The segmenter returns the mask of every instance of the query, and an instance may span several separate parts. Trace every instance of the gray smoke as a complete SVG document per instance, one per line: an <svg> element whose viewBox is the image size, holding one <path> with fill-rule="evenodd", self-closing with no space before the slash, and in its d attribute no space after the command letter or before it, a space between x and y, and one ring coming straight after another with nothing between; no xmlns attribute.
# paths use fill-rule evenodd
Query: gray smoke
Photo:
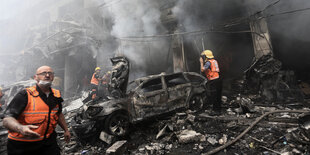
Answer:
<svg viewBox="0 0 310 155"><path fill-rule="evenodd" d="M266 17L272 41L273 49L276 57L286 64L288 68L297 69L310 69L310 53L308 53L310 37L310 30L308 29L310 22L309 16L310 14L310 10L306 10L287 14L282 14L280 13L306 8L310 8L310 1L306 0L295 1L293 0L275 0L271 1L267 0L225 0L211 1L193 0L189 1L185 0L179 0L173 10L173 14L175 14L178 19L179 23L185 31L208 30L230 31L249 30L246 26L250 16L258 12L262 13L258 16ZM248 46L252 46L250 42L245 45L239 43L243 43L240 39L247 36L237 35L238 41L231 38L226 39L225 43L221 48L219 44L228 35L222 34L206 33L203 37L205 46L214 50L215 54L221 55L221 53L234 52L233 50L239 50L246 51L245 54L254 53L252 47L246 47ZM222 23L230 23L235 20L242 19L236 26L224 27ZM238 53L233 53L233 55L240 55L244 57L244 54ZM199 49L202 49L201 43L198 43ZM250 58L243 58L241 61L246 61ZM236 63L240 63L240 59L239 59ZM249 35L247 38L252 39ZM250 62L245 62L246 64Z"/></svg>
<svg viewBox="0 0 310 155"><path fill-rule="evenodd" d="M111 35L118 38L119 47L116 49L116 53L123 54L128 57L132 65L131 71L131 75L130 79L134 79L149 74L153 74L167 71L166 62L166 58L170 43L164 38L157 40L159 38L143 38L143 36L151 36L160 34L164 34L166 30L162 24L160 18L161 12L159 9L159 5L156 1L150 0L133 0L129 1L120 1L117 3L108 7L108 9L113 19L113 24L111 32ZM113 2L113 0L105 2L108 4Z"/></svg>
<svg viewBox="0 0 310 155"><path fill-rule="evenodd" d="M84 71L89 70L86 74L90 74L96 65L102 67L106 70L110 68L109 58L115 55L113 53L123 54L129 58L131 62L132 79L145 75L171 71L172 63L171 37L149 37L170 33L176 33L174 27L178 27L178 32L188 32L201 30L236 31L248 29L246 21L239 25L225 27L224 24L240 18L246 17L265 8L278 0L219 0L215 1L197 0L157 0L116 0L70 1L56 2L52 0L29 0L25 1L11 0L9 1L0 1L0 84L7 83L27 78L19 75L32 75L34 70L40 64L55 64L55 60L62 59L56 56L51 57L48 53L59 53L64 52L55 47L63 49L75 44L86 43L87 47L70 50L67 54L71 56L79 52L90 52L91 57L79 56L73 56L69 61L79 64L83 62L80 68ZM304 11L281 15L271 16L283 12L301 9L310 7L310 0L280 0L278 3L264 10L261 15L266 17L276 56L289 65L296 64L300 66L309 66L309 48L310 36L308 28L310 11ZM212 49L216 55L232 55L233 59L239 59L230 66L240 62L240 57L246 54L250 57L253 52L250 34L208 33L197 35L190 34L184 35L186 56L193 59L189 61L191 66L196 67L198 53L202 51L203 47ZM176 23L167 26L161 22L164 8L173 8L169 14L177 19ZM233 68L246 68L250 60L243 58L245 62L241 67L237 65ZM32 58L33 53L41 59L30 60L31 64L25 62ZM54 6L56 14L49 14L50 6ZM64 31L69 34L59 33L52 37L49 36L60 31ZM87 61L95 57L97 64ZM46 57L50 57L49 62L44 61ZM64 64L56 62L57 67ZM69 26L74 28L69 30L65 28ZM17 67L11 64L22 64ZM25 73L26 68L32 68ZM21 57L21 53L26 54ZM82 75L82 71L78 73Z"/></svg>
<svg viewBox="0 0 310 155"><path fill-rule="evenodd" d="M154 35L159 33L157 32L162 32L162 28L160 18L160 11L157 6L155 1L150 0L133 0L129 1L121 1L117 4L113 5L109 7L109 11L111 11L114 19L114 23L111 34L116 37L120 38L124 37L137 36Z"/></svg>

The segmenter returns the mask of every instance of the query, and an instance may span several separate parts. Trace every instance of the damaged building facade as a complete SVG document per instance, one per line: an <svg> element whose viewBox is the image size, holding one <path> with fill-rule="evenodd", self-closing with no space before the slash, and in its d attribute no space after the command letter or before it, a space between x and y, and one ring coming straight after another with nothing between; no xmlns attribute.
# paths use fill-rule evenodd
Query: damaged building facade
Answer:
<svg viewBox="0 0 310 155"><path fill-rule="evenodd" d="M203 153L218 145L220 140L223 145L234 138L233 133L241 131L242 127L237 126L251 125L247 118L254 120L258 115L269 110L267 108L253 105L253 102L267 103L279 109L287 106L282 104L287 102L289 106L298 107L303 105L295 102L302 102L310 96L309 65L310 56L308 50L309 34L307 27L310 21L304 18L310 13L305 10L310 3L305 0L298 2L284 1L230 0L209 1L197 0L190 1L182 0L161 0L153 1L133 0L129 1L97 0L65 0L57 2L49 0L41 0L36 2L21 13L17 21L9 20L0 23L1 31L7 37L5 43L9 46L14 44L15 48L8 48L0 45L0 49L8 52L0 52L0 75L0 85L9 91L13 82L30 80L36 68L44 64L52 67L55 71L54 87L60 89L65 99L80 97L81 91L88 89L91 76L98 65L105 72L114 70L110 58L124 56L130 61L128 82L150 75L163 73L193 72L200 73L199 58L201 52L207 49L211 49L220 65L221 75L224 79L223 89L224 101L226 96L226 110L231 120L202 115L196 116L194 112L189 111L178 113L169 120L156 123L157 127L150 125L150 128L158 128L159 133L155 133L138 125L136 133L131 136L132 140L146 133L168 143L154 143L137 146L132 146L131 153L137 154L141 153L158 154L177 152L177 145L167 142L176 140L190 149L194 148L187 143L197 142L194 151L189 153ZM254 140L256 144L265 144L267 140L272 140L275 149L279 149L283 142L283 135L276 135L277 141L261 134L259 139ZM297 121L294 114L295 123L300 120L301 127L289 133L308 135L306 116ZM238 152L238 148L254 150L255 145L246 144L252 138L248 138L231 148L232 152ZM268 133L269 128L263 125L252 131ZM229 130L228 134L212 133L217 128L225 128ZM273 120L278 120L289 116L283 115L267 118ZM303 139L300 143L306 146L309 141ZM101 139L109 139L109 135L101 135ZM217 125L220 120L228 125ZM214 126L204 132L200 129ZM274 134L278 131L287 132L282 129L275 129ZM297 150L303 150L307 150L296 145ZM234 118L235 114L246 118ZM142 143L152 138L141 139ZM268 149L256 148L260 152ZM258 153L253 150L245 153ZM285 138L294 137L286 134ZM273 103L281 103L279 107ZM115 136L113 141L119 140ZM68 116L74 112L68 112ZM136 145L140 144L129 141Z"/></svg>
<svg viewBox="0 0 310 155"><path fill-rule="evenodd" d="M24 46L6 60L1 61L15 65L3 65L1 71L13 70L16 64L16 72L9 73L10 77L2 80L12 82L31 78L33 70L41 64L54 66L57 77L54 85L61 89L66 97L72 97L86 87L94 68L98 66L103 67L105 72L112 69L109 59L118 54L126 55L132 63L131 68L130 80L147 75L168 72L190 71L199 72L199 65L197 60L201 52L206 49L212 49L221 66L221 74L226 78L240 77L246 69L263 55L284 55L279 51L274 52L273 45L278 46L278 40L273 42L268 27L274 28L266 16L266 12L259 11L273 6L269 3L257 5L254 1L245 3L241 0L230 2L224 0L220 3L210 2L160 1L149 3L147 7L152 8L149 14L136 13L124 19L124 14L132 10L124 10L115 15L115 11L127 3L121 4L117 7L107 1L72 1L68 0L63 2L41 1L28 9L37 11L33 21L23 33L25 37L21 42ZM127 29L137 26L135 32L127 32L123 23L127 23ZM143 20L135 24L135 16L141 16ZM135 7L142 7L147 4L142 3ZM196 8L197 12L192 12L190 8ZM165 33L170 35L156 35ZM13 27L8 33L13 32ZM145 26L139 28L139 24Z"/></svg>

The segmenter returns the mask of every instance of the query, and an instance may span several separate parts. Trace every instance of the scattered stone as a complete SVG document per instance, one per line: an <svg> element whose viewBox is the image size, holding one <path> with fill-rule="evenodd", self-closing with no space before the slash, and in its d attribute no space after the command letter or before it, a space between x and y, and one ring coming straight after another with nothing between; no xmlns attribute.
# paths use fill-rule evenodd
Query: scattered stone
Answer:
<svg viewBox="0 0 310 155"><path fill-rule="evenodd" d="M191 114L188 114L187 118L185 119L193 123L195 120L195 116Z"/></svg>
<svg viewBox="0 0 310 155"><path fill-rule="evenodd" d="M210 144L214 145L218 143L218 142L215 138L211 137L208 137L207 140Z"/></svg>
<svg viewBox="0 0 310 155"><path fill-rule="evenodd" d="M196 112L195 110L193 111L189 109L185 112L188 114L192 114Z"/></svg>
<svg viewBox="0 0 310 155"><path fill-rule="evenodd" d="M228 99L226 96L222 96L221 100L223 104L226 104Z"/></svg>
<svg viewBox="0 0 310 155"><path fill-rule="evenodd" d="M285 118L291 118L290 114L289 116L288 113L285 113L280 117Z"/></svg>
<svg viewBox="0 0 310 155"><path fill-rule="evenodd" d="M196 150L198 149L198 144L195 144L193 149Z"/></svg>
<svg viewBox="0 0 310 155"><path fill-rule="evenodd" d="M107 149L106 153L110 155L113 155L111 154L116 155L116 154L119 155L124 154L126 150L127 146L126 147L127 141L125 140L121 141L118 141L112 145L112 146Z"/></svg>
<svg viewBox="0 0 310 155"><path fill-rule="evenodd" d="M144 152L145 150L144 146L143 148L139 148L139 152Z"/></svg>
<svg viewBox="0 0 310 155"><path fill-rule="evenodd" d="M222 145L227 143L227 135L225 133L222 138L219 139L219 144L221 144Z"/></svg>
<svg viewBox="0 0 310 155"><path fill-rule="evenodd" d="M165 131L173 131L173 125L171 124L166 124L159 132L156 137L156 139L157 139L162 136L167 132Z"/></svg>
<svg viewBox="0 0 310 155"><path fill-rule="evenodd" d="M145 148L147 150L147 154L165 154L165 149L167 146L167 145L159 143L151 143L150 145L146 145ZM171 146L172 148L172 145Z"/></svg>
<svg viewBox="0 0 310 155"><path fill-rule="evenodd" d="M237 114L230 109L232 108L228 108L227 110L227 114L230 115L235 115Z"/></svg>
<svg viewBox="0 0 310 155"><path fill-rule="evenodd" d="M289 152L285 152L281 153L281 155L293 155L293 153Z"/></svg>
<svg viewBox="0 0 310 155"><path fill-rule="evenodd" d="M168 129L171 131L173 131L174 130L173 125L169 123L170 124L167 124Z"/></svg>
<svg viewBox="0 0 310 155"><path fill-rule="evenodd" d="M165 147L166 150L171 150L173 146L172 144L167 144Z"/></svg>
<svg viewBox="0 0 310 155"><path fill-rule="evenodd" d="M246 117L249 118L251 117L251 114L250 113L246 113Z"/></svg>
<svg viewBox="0 0 310 155"><path fill-rule="evenodd" d="M68 112L72 111L81 107L82 105L83 107L83 103L80 97L79 99L73 100L73 101L69 103L69 105L63 108L63 111Z"/></svg>
<svg viewBox="0 0 310 155"><path fill-rule="evenodd" d="M179 125L180 124L184 124L185 122L185 120L177 120L177 124Z"/></svg>
<svg viewBox="0 0 310 155"><path fill-rule="evenodd" d="M199 141L202 139L203 139L204 136L202 134L195 132L197 131L191 130L184 130L178 135L177 136L177 137L179 141L179 143L188 143L192 142Z"/></svg>
<svg viewBox="0 0 310 155"><path fill-rule="evenodd" d="M201 145L198 146L200 150L203 150L205 148Z"/></svg>
<svg viewBox="0 0 310 155"><path fill-rule="evenodd" d="M297 154L301 154L303 153L295 148L291 151L294 153Z"/></svg>
<svg viewBox="0 0 310 155"><path fill-rule="evenodd" d="M101 140L107 143L107 144L111 144L114 139L114 136L108 134L102 131L100 134L100 138L99 136L100 140Z"/></svg>
<svg viewBox="0 0 310 155"><path fill-rule="evenodd" d="M167 125L165 125L159 132L156 137L156 139L157 139L163 135L164 135L167 127Z"/></svg>
<svg viewBox="0 0 310 155"><path fill-rule="evenodd" d="M178 119L185 119L187 115L187 113L178 113L176 114L177 118Z"/></svg>

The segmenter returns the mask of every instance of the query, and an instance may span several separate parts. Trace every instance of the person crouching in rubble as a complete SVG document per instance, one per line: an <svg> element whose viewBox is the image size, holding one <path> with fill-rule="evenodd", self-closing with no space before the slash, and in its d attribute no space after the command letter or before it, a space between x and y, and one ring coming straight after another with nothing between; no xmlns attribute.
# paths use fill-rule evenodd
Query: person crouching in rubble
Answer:
<svg viewBox="0 0 310 155"><path fill-rule="evenodd" d="M37 82L35 86L30 87L20 91L13 99L9 105L4 115L3 124L9 131L7 146L8 155L16 154L20 155L29 154L56 155L60 155L60 149L56 140L57 135L55 131L57 124L64 130L64 138L67 143L70 141L71 135L67 127L64 116L62 113L62 104L63 100L59 91L50 87L54 78L54 73L52 68L48 66L42 66L37 69L34 78Z"/></svg>
<svg viewBox="0 0 310 155"><path fill-rule="evenodd" d="M103 80L100 78L100 74L101 68L99 67L97 67L96 66L95 71L92 76L91 80L90 84L91 82L91 90L92 88L91 96L93 100L96 98L98 90L99 81Z"/></svg>
<svg viewBox="0 0 310 155"><path fill-rule="evenodd" d="M208 80L207 84L206 85L207 91L207 95L208 99L211 103L213 106L213 114L220 114L221 112L221 96L222 86L220 77L219 72L220 72L218 63L214 58L213 54L211 50L206 50L201 53L200 62L200 64L201 72L204 73L204 74Z"/></svg>

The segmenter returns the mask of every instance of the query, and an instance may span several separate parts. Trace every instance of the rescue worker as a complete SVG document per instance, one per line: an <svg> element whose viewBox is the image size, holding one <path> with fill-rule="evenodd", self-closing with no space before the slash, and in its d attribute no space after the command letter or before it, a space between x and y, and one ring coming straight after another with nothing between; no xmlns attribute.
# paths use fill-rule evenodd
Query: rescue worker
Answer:
<svg viewBox="0 0 310 155"><path fill-rule="evenodd" d="M101 69L100 67L96 67L95 70L94 74L92 76L91 80L90 84L91 82L91 87L92 91L91 93L92 99L95 99L97 95L99 82L103 79L100 78L100 73Z"/></svg>
<svg viewBox="0 0 310 155"><path fill-rule="evenodd" d="M206 50L201 53L200 62L200 66L201 72L205 75L208 80L206 87L207 89L207 95L208 99L212 105L213 107L213 114L220 114L221 112L221 100L222 84L219 73L220 71L218 63L214 58L213 54L211 50Z"/></svg>
<svg viewBox="0 0 310 155"><path fill-rule="evenodd" d="M105 75L103 76L102 80L102 84L108 84L110 81L111 76L112 72L111 71L107 71Z"/></svg>
<svg viewBox="0 0 310 155"><path fill-rule="evenodd" d="M62 104L63 100L59 90L51 88L52 82L54 78L54 73L52 68L48 66L42 66L37 69L34 79L36 80L36 85L25 89L17 93L9 105L4 115L3 124L9 131L7 146L8 155L15 154L21 155L28 154L56 155L60 155L60 149L56 140L57 135L55 131L55 128L57 124L64 130L64 140L68 143L71 137L71 135L69 131L63 114L62 113Z"/></svg>

